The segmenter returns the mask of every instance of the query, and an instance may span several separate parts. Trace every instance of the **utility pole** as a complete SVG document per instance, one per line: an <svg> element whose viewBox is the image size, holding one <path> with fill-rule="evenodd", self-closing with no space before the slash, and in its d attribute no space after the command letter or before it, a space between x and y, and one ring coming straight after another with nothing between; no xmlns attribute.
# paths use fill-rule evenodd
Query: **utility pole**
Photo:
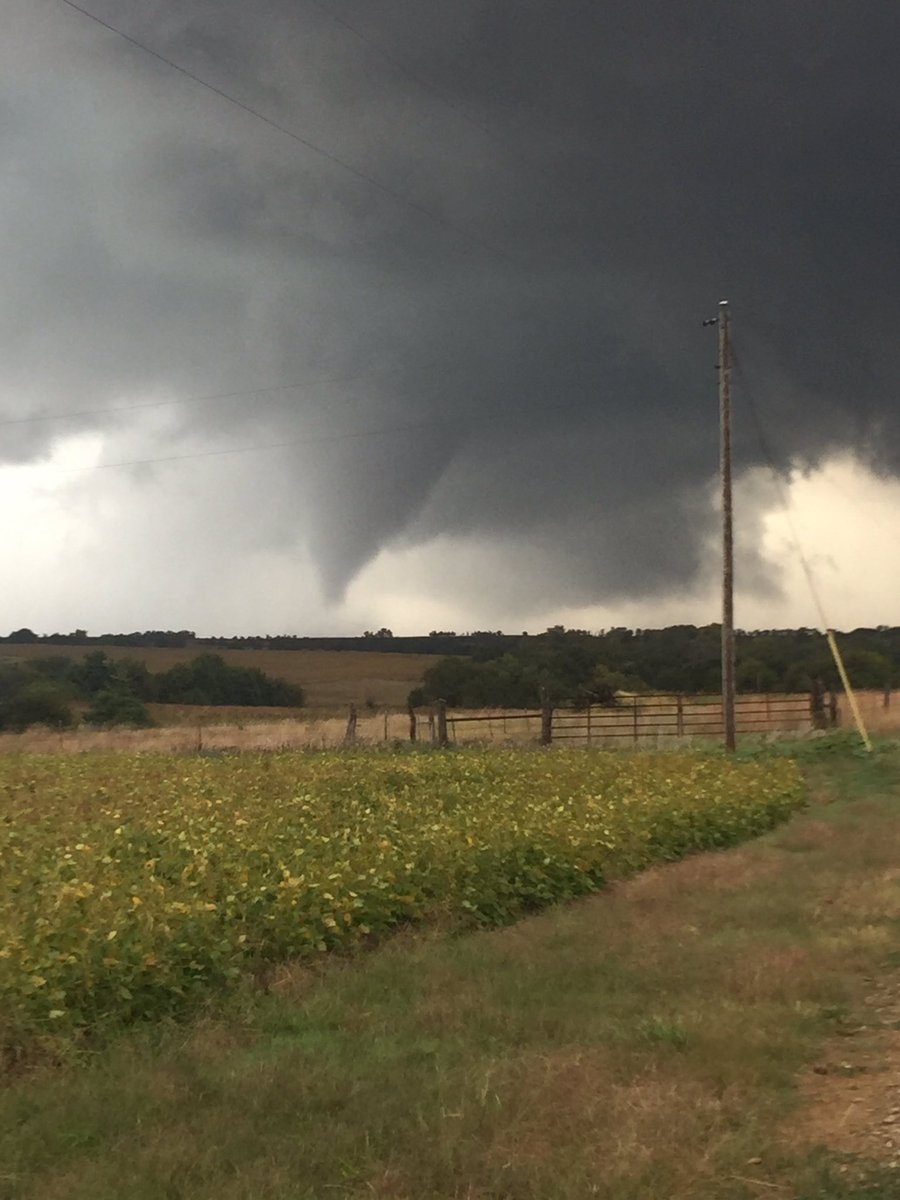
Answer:
<svg viewBox="0 0 900 1200"><path fill-rule="evenodd" d="M721 637L721 683L725 751L732 752L736 749L735 678L733 510L730 385L732 356L731 352L730 315L727 301L720 301L718 317L705 321L704 325L718 325L718 380L720 419L720 470L722 505L722 614Z"/></svg>
<svg viewBox="0 0 900 1200"><path fill-rule="evenodd" d="M721 661L724 743L727 751L733 752L736 747L735 690L734 580L733 509L731 427L731 397L730 393L731 363L730 314L727 301L721 301L719 307L718 331L720 424L720 462L722 501L723 561L723 606L721 640Z"/></svg>

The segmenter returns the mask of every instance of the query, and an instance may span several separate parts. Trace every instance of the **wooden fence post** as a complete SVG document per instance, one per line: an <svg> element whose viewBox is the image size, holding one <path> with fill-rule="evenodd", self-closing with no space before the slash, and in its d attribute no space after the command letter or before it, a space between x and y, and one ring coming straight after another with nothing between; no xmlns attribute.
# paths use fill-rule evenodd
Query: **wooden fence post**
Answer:
<svg viewBox="0 0 900 1200"><path fill-rule="evenodd" d="M344 744L351 744L355 741L356 737L358 714L355 704L350 706L348 721L344 737Z"/></svg>
<svg viewBox="0 0 900 1200"><path fill-rule="evenodd" d="M832 728L838 727L840 723L840 714L838 704L837 694L833 690L829 692L828 711L828 717L829 723Z"/></svg>
<svg viewBox="0 0 900 1200"><path fill-rule="evenodd" d="M445 700L441 699L437 701L437 735L438 745L442 748L448 747L448 740L447 717L446 712L447 706Z"/></svg>
<svg viewBox="0 0 900 1200"><path fill-rule="evenodd" d="M415 743L417 740L417 718L415 710L412 704L409 704L408 708L409 724L409 738L411 743Z"/></svg>
<svg viewBox="0 0 900 1200"><path fill-rule="evenodd" d="M633 700L633 742L636 747L638 742L639 720L639 710L637 697L635 696Z"/></svg>
<svg viewBox="0 0 900 1200"><path fill-rule="evenodd" d="M810 714L813 727L818 730L827 729L828 723L825 708L825 699L823 683L817 679L812 682L810 694Z"/></svg>
<svg viewBox="0 0 900 1200"><path fill-rule="evenodd" d="M684 733L684 698L680 693L676 698L676 736L683 739Z"/></svg>
<svg viewBox="0 0 900 1200"><path fill-rule="evenodd" d="M547 688L541 688L542 711L541 722L541 744L547 746L551 745L552 741L552 723L553 711L552 706Z"/></svg>
<svg viewBox="0 0 900 1200"><path fill-rule="evenodd" d="M883 701L883 707L886 709L890 708L891 702L891 694L892 690L890 682L884 686Z"/></svg>

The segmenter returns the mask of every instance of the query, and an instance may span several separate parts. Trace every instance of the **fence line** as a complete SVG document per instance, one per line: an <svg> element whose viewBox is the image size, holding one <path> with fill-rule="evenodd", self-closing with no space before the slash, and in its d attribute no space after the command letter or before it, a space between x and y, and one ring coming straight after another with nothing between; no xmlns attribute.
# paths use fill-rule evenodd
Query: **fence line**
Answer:
<svg viewBox="0 0 900 1200"><path fill-rule="evenodd" d="M296 747L324 748L345 745L400 744L407 740L438 743L440 725L436 707L415 710L357 711L355 722L336 716L298 715L281 720L213 722L206 717L199 724L136 730L125 729L61 731L36 728L22 734L0 733L0 753L119 750L187 753L286 749ZM620 698L616 708L564 709L549 710L551 739L566 744L620 746L635 743L674 745L692 736L714 739L721 733L719 697L646 695ZM850 724L844 695L831 695L813 712L810 697L794 694L740 696L741 709L739 731L745 734L800 732ZM446 712L446 730L449 743L486 742L509 745L533 745L542 742L548 710L495 710L489 712ZM900 734L900 704L891 703L891 693L873 689L856 693L868 726L875 732Z"/></svg>
<svg viewBox="0 0 900 1200"><path fill-rule="evenodd" d="M592 706L584 711L558 710L554 713L553 740L581 741L588 745L626 739L636 744L645 738L678 740L687 737L711 737L723 735L724 727L721 698L677 695L640 697L620 698L615 706ZM817 713L808 695L784 695L738 697L736 704L737 732L747 734L807 731L815 725Z"/></svg>
<svg viewBox="0 0 900 1200"><path fill-rule="evenodd" d="M723 734L721 698L714 695L668 695L619 697L615 705L592 705L581 708L552 708L547 701L541 710L452 713L441 702L425 714L410 714L418 725L423 719L430 721L429 740L441 741L434 717L444 713L446 742L483 741L504 741L581 742L587 744L619 743L627 739L635 743L648 738L674 740L691 737L714 737ZM737 732L751 734L806 731L817 725L826 726L831 722L820 698L806 694L765 694L737 698Z"/></svg>

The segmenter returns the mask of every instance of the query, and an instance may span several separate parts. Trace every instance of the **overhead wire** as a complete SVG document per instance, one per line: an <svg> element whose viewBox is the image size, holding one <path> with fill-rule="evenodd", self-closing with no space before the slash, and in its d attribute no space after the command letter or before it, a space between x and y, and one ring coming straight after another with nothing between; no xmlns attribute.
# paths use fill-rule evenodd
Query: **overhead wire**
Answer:
<svg viewBox="0 0 900 1200"><path fill-rule="evenodd" d="M457 102L441 88L426 78L384 47L382 43L343 17L334 12L332 8L321 0L308 0L308 2L336 25L353 35L357 39L383 57L396 71L410 79L425 91L435 96L463 120L493 140L498 141L498 137L489 126L468 114L464 107Z"/></svg>
<svg viewBox="0 0 900 1200"><path fill-rule="evenodd" d="M442 88L413 68L383 45L378 39L373 37L345 18L339 15L323 0L308 0L309 4L319 11L336 25L349 33L366 46L377 53L400 74L411 80L422 90L436 97L461 120L482 134L494 145L500 148L506 157L515 160L531 172L537 171L552 190L559 195L568 195L567 190L561 186L557 177L527 159L513 148L508 136L482 120L476 118Z"/></svg>
<svg viewBox="0 0 900 1200"><path fill-rule="evenodd" d="M396 202L411 208L463 238L509 261L513 258L508 250L500 248L358 168L346 160L205 79L110 21L105 19L73 0L58 0L62 4L256 119L389 196ZM372 37L332 11L319 0L310 1L327 18L376 51L398 71L438 98L460 117L509 151L508 142L484 124L476 120L441 89L413 70ZM40 414L25 417L0 419L0 426L20 425L169 407L249 396L299 388L304 384L287 384L269 387L248 389L244 392L228 392L131 405L82 410L70 413Z"/></svg>
<svg viewBox="0 0 900 1200"><path fill-rule="evenodd" d="M824 399L830 406L835 413L847 418L853 427L862 432L862 414L856 409L852 405L841 390L822 389L817 395L817 399ZM864 359L857 359L854 363L854 368L860 370L868 377L871 382L877 382L877 376L867 364ZM759 341L764 337L758 329L750 326L755 340Z"/></svg>
<svg viewBox="0 0 900 1200"><path fill-rule="evenodd" d="M732 360L736 374L741 380L742 388L748 404L748 410L753 421L759 443L768 464L773 474L780 501L787 511L787 500L782 486L781 475L776 465L775 458L763 427L760 410L741 364L732 345ZM865 512L860 503L848 490L832 478L828 484L864 516ZM835 399L834 404L840 408L839 402Z"/></svg>
<svg viewBox="0 0 900 1200"><path fill-rule="evenodd" d="M345 382L360 378L369 378L369 372L359 372L349 375L341 375L313 382L285 383L233 391L147 402L131 405L103 407L66 412L61 412L0 419L0 426L10 426L115 414L137 412L150 409L196 404L300 390L305 387L317 386L322 383Z"/></svg>
<svg viewBox="0 0 900 1200"><path fill-rule="evenodd" d="M399 423L366 430L348 430L309 436L250 446L230 447L148 458L72 466L52 464L55 471L78 473L117 468L137 467L208 458L242 455L296 447L366 439L432 429L436 426L445 425L459 428L459 416L431 419L427 421ZM479 426L508 422L508 413L479 417ZM27 467L34 467L35 463L27 463Z"/></svg>
<svg viewBox="0 0 900 1200"><path fill-rule="evenodd" d="M120 28L72 0L57 0L62 4L103 28L202 87L318 156L363 181L401 205L423 216L453 233L458 237L500 258L511 262L516 260L508 250L501 248L366 172L302 134L268 116L257 108L239 99Z"/></svg>
<svg viewBox="0 0 900 1200"><path fill-rule="evenodd" d="M815 579L790 510L790 504L776 460L763 425L760 411L753 391L749 385L742 363L732 343L731 350L731 361L750 415L760 447L771 473L779 502L782 508L792 542L802 568L824 631L830 627Z"/></svg>
<svg viewBox="0 0 900 1200"><path fill-rule="evenodd" d="M762 423L762 419L753 391L749 386L739 358L731 344L731 363L741 382L741 389L754 425L761 448L770 468L794 546L808 585L818 616L852 713L860 737L867 751L872 753L873 747L837 641L835 631L828 619L814 575L793 520L778 468Z"/></svg>

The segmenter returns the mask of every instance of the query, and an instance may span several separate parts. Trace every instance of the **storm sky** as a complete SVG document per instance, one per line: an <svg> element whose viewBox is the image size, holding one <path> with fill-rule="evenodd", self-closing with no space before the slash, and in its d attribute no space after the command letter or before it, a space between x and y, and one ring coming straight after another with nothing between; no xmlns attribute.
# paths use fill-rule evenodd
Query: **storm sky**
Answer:
<svg viewBox="0 0 900 1200"><path fill-rule="evenodd" d="M58 0L0 0L0 237L3 267L0 319L0 544L8 578L0 602L0 630L193 628L200 632L357 632L364 628L539 628L559 620L595 627L716 619L716 332L701 326L729 298L741 371L735 379L740 625L816 623L749 407L755 402L802 542L831 600L834 624L897 623L900 428L893 357L900 307L899 15L884 1L758 0L751 4L616 0L87 0L83 6L132 42Z"/></svg>

